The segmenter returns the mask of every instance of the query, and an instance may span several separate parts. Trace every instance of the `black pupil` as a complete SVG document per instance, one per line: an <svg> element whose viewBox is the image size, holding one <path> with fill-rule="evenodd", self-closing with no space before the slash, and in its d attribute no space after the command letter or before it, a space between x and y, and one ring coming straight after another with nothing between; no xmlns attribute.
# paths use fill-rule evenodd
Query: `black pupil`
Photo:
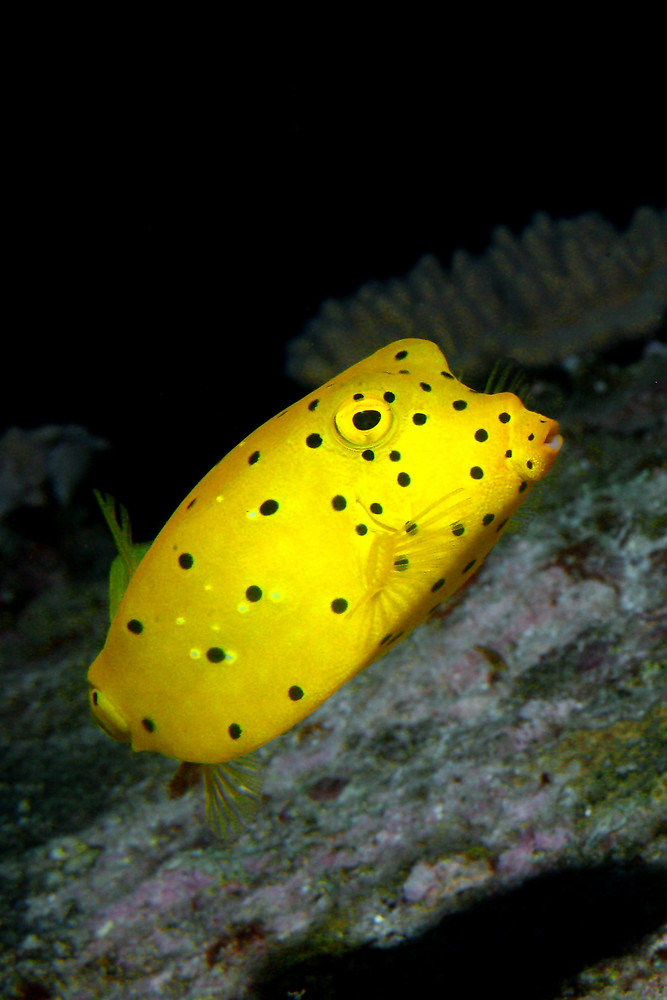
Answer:
<svg viewBox="0 0 667 1000"><path fill-rule="evenodd" d="M373 428L380 422L381 414L378 410L364 410L355 414L352 421L355 427L359 430L365 431Z"/></svg>

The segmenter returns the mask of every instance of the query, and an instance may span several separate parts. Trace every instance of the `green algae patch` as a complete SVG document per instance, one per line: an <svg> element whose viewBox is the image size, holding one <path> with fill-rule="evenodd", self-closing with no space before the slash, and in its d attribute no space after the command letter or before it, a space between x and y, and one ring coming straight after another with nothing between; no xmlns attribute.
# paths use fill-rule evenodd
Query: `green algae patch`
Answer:
<svg viewBox="0 0 667 1000"><path fill-rule="evenodd" d="M599 822L601 813L613 813L617 817L645 810L649 803L663 802L667 800L667 707L657 705L640 720L621 720L602 728L577 730L564 736L555 747L540 757L540 764L546 773L561 774L572 773L568 785L583 808L580 814L587 820L596 816Z"/></svg>

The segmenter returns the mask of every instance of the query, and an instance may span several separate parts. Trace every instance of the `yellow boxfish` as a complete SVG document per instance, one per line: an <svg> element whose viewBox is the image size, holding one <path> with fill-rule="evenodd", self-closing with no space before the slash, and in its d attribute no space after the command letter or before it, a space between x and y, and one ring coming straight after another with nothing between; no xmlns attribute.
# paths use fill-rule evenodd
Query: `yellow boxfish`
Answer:
<svg viewBox="0 0 667 1000"><path fill-rule="evenodd" d="M126 522L119 526L105 510L121 553L124 593L111 600L113 615L106 644L88 672L92 713L109 737L180 760L186 770L197 765L205 779L208 821L221 834L250 814L259 791L252 758L242 757L293 727L351 678L392 648L465 583L481 564L533 484L548 472L562 443L558 423L530 410L511 392L488 394L469 389L453 376L439 348L429 340L407 339L386 346L265 423L224 457L186 497L149 548L132 549Z"/></svg>

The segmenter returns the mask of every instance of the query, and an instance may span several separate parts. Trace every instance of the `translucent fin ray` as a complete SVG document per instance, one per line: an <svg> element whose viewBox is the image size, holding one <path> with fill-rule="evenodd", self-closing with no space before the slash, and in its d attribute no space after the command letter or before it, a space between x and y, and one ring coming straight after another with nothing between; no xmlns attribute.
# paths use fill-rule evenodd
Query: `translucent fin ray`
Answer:
<svg viewBox="0 0 667 1000"><path fill-rule="evenodd" d="M111 565L109 584L109 616L112 621L117 609L130 581L151 543L133 543L128 510L110 495L94 489L93 492L113 538L118 554Z"/></svg>
<svg viewBox="0 0 667 1000"><path fill-rule="evenodd" d="M255 815L261 800L261 788L262 778L259 768L258 758L253 754L248 754L227 762L201 765L206 794L206 817L207 823L214 833L222 840L232 839L244 831Z"/></svg>

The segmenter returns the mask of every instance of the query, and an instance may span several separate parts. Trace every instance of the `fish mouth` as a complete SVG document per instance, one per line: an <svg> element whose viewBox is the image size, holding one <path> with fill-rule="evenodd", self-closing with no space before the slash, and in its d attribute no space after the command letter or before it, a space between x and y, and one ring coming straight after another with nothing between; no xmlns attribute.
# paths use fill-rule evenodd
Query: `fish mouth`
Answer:
<svg viewBox="0 0 667 1000"><path fill-rule="evenodd" d="M549 430L544 441L544 445L550 448L556 453L559 451L563 443L563 438L560 433L560 429L558 423L554 421Z"/></svg>

